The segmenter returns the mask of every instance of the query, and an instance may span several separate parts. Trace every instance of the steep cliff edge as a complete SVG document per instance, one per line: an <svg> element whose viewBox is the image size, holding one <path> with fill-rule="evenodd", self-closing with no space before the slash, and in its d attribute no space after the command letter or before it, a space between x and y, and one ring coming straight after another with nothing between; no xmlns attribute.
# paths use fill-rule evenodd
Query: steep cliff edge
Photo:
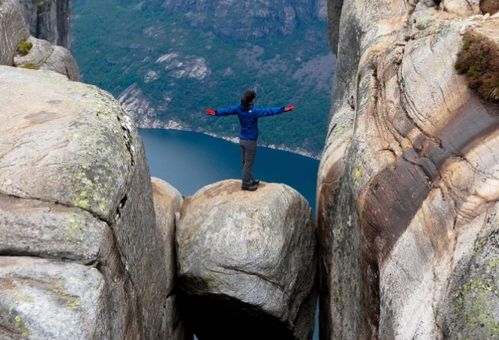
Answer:
<svg viewBox="0 0 499 340"><path fill-rule="evenodd" d="M318 195L318 220L321 257L321 335L324 339L343 338L395 338L399 339L454 338L490 338L498 334L499 322L498 236L499 228L499 109L494 100L485 101L469 88L469 80L455 71L457 56L463 45L463 34L474 32L490 42L487 48L498 49L499 17L481 14L479 1L332 1L328 3L330 8L341 8L341 16L331 10L330 39L338 53L330 126L319 174ZM490 68L490 74L497 76L497 70Z"/></svg>
<svg viewBox="0 0 499 340"><path fill-rule="evenodd" d="M36 71L0 65L0 137L0 338L31 338L160 339L167 333L166 314L168 280L167 269L164 239L165 228L170 228L165 213L158 212L161 223L156 223L152 189L143 147L136 130L117 102L107 93L92 86L70 81L64 76L48 71Z"/></svg>

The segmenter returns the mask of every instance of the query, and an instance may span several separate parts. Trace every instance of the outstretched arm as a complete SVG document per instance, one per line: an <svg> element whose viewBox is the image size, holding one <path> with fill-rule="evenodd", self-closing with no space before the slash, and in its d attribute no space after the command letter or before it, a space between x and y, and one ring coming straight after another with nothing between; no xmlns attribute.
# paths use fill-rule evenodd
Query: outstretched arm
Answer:
<svg viewBox="0 0 499 340"><path fill-rule="evenodd" d="M230 107L217 110L209 109L207 109L207 113L210 115L217 116L221 116L232 115L237 114L238 105L235 105Z"/></svg>
<svg viewBox="0 0 499 340"><path fill-rule="evenodd" d="M296 108L293 106L289 106L284 107L261 108L253 108L253 113L255 113L258 117L262 117L275 115L280 113L294 110Z"/></svg>

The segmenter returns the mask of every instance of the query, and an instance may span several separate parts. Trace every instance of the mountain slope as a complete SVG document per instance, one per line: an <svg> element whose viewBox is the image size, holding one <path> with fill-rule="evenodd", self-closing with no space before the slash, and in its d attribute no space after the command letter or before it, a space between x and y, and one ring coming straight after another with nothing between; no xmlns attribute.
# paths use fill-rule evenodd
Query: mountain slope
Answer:
<svg viewBox="0 0 499 340"><path fill-rule="evenodd" d="M295 112L261 120L261 142L304 151L317 155L321 151L325 135L334 62L327 43L324 1L313 0L269 3L265 1L194 1L184 2L174 0L141 2L113 0L105 1L82 0L75 1L74 52L80 65L84 81L98 85L118 97L135 115L139 125L146 127L182 127L229 137L237 137L238 123L235 117L220 119L205 116L204 109L208 107L222 107L237 103L242 92L249 87L257 88L259 106L281 106L289 103L299 107Z"/></svg>

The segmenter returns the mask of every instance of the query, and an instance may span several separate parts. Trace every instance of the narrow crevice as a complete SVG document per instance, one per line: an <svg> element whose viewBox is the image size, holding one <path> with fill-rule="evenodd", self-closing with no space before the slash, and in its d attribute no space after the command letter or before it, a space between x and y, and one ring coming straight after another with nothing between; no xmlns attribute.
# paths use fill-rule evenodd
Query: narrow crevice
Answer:
<svg viewBox="0 0 499 340"><path fill-rule="evenodd" d="M133 144L133 140L131 130L132 132L132 124L133 124L130 119L126 112L120 107L120 111L121 115L117 115L117 119L120 124L121 127L123 132L123 136L125 143L125 145L130 155L130 163L132 167L135 165L135 152Z"/></svg>
<svg viewBox="0 0 499 340"><path fill-rule="evenodd" d="M91 210L80 207L74 206L63 202L35 197L22 196L6 193L0 190L0 196L4 196L10 198L24 200L29 200L41 202L60 206L71 209L76 209L84 211L90 214L96 219L107 224L107 225L111 224L106 219L92 211Z"/></svg>
<svg viewBox="0 0 499 340"><path fill-rule="evenodd" d="M57 260L63 262L69 262L81 264L87 266L95 267L95 264L99 261L96 259L84 259L67 256L63 254L58 254L56 253L52 255L48 253L36 252L27 250L11 249L0 249L0 257L28 257L41 259L52 260Z"/></svg>
<svg viewBox="0 0 499 340"><path fill-rule="evenodd" d="M264 281L269 283L280 290L283 294L287 295L287 294L281 284L280 284L269 279L261 274L247 271L241 268L232 266L221 265L222 268L247 275L251 276L255 276Z"/></svg>

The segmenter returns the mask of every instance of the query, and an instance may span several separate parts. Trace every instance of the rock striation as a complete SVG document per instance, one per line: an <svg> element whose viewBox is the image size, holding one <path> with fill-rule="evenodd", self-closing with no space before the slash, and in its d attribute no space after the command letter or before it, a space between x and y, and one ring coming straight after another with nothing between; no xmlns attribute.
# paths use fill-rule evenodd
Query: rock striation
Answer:
<svg viewBox="0 0 499 340"><path fill-rule="evenodd" d="M466 32L475 31L490 41L496 41L499 34L499 16L481 15L478 1L340 1L330 0L330 8L342 7L339 20L332 15L330 38L338 55L329 133L319 172L318 195L318 219L321 259L321 339L370 338L393 339L492 338L498 334L499 316L499 268L497 264L499 224L499 107L494 102L482 100L469 86L467 78L457 73L455 66Z"/></svg>
<svg viewBox="0 0 499 340"><path fill-rule="evenodd" d="M68 49L60 46L52 45L49 41L36 38L30 35L29 30L23 15L23 9L17 0L0 0L0 32L2 32L0 39L0 65L6 65L34 69L51 70L65 75L72 80L78 81L80 77L78 67L75 60ZM33 1L33 4L38 3L52 3L52 1ZM38 34L39 37L46 37L42 34Z"/></svg>
<svg viewBox="0 0 499 340"><path fill-rule="evenodd" d="M16 53L17 46L20 41L26 39L30 36L29 31L26 25L19 6L15 0L0 0L0 32L3 32L0 35L0 65L12 65L14 56Z"/></svg>
<svg viewBox="0 0 499 340"><path fill-rule="evenodd" d="M70 81L66 77L52 72L0 66L0 117L3 122L0 127L0 267L0 338L41 338L158 339L166 335L167 274L162 268L167 268L163 230L156 224L151 184L142 144L135 129L116 101L107 93L92 86Z"/></svg>
<svg viewBox="0 0 499 340"><path fill-rule="evenodd" d="M28 24L31 34L35 37L48 41L52 44L62 46L68 49L71 47L71 31L72 9L72 0L18 0L22 7L25 20Z"/></svg>
<svg viewBox="0 0 499 340"><path fill-rule="evenodd" d="M193 196L185 200L177 227L178 267L179 284L182 291L181 305L186 323L199 339L310 339L312 335L316 296L314 281L316 273L316 238L309 205L301 195L285 185L262 183L256 192L240 191L240 181L227 180L204 187Z"/></svg>

